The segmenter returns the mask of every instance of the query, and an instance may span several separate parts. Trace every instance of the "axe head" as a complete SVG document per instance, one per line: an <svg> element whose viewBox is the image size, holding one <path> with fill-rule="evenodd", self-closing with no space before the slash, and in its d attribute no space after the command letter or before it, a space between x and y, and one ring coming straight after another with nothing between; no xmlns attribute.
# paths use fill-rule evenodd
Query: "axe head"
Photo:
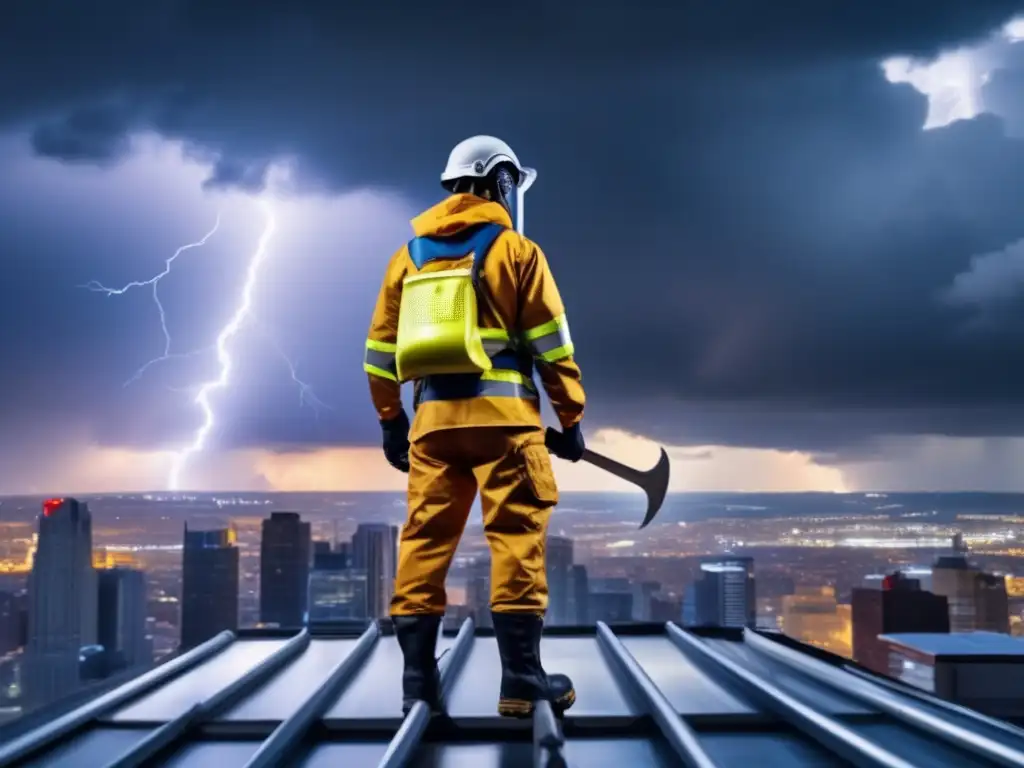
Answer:
<svg viewBox="0 0 1024 768"><path fill-rule="evenodd" d="M638 484L646 493L648 504L644 518L639 529L645 528L655 517L663 504L668 489L670 474L670 462L666 452L662 447L659 460L655 467L645 472L637 472L640 477Z"/></svg>
<svg viewBox="0 0 1024 768"><path fill-rule="evenodd" d="M651 470L641 471L588 449L584 449L581 459L634 484L644 490L647 498L647 509L640 527L642 529L652 522L663 504L668 489L670 473L670 462L666 452L662 447L658 463ZM546 443L549 448L557 447L561 434L549 427L546 431Z"/></svg>

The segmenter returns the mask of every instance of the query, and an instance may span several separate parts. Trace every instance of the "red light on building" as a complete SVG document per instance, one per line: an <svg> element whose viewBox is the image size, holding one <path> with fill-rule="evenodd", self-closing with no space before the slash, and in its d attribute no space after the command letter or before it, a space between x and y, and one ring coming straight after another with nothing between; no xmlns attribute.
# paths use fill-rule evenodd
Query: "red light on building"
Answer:
<svg viewBox="0 0 1024 768"><path fill-rule="evenodd" d="M883 578L882 583L882 589L886 591L893 589L896 580L893 575L888 575Z"/></svg>
<svg viewBox="0 0 1024 768"><path fill-rule="evenodd" d="M55 512L63 504L64 500L63 498L52 498L44 501L43 504L43 512L44 516L49 516Z"/></svg>

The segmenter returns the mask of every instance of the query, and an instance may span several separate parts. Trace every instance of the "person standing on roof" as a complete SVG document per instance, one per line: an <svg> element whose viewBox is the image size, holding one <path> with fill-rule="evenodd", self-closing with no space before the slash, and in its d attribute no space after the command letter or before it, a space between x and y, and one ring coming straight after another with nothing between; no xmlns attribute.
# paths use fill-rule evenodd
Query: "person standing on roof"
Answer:
<svg viewBox="0 0 1024 768"><path fill-rule="evenodd" d="M411 221L415 237L395 253L387 268L368 334L364 364L383 433L383 449L389 464L408 474L408 517L401 534L395 589L390 611L404 659L403 710L422 699L436 712L443 709L434 648L446 605L445 579L478 490L481 495L484 529L491 553L491 609L502 669L498 711L503 716L529 717L537 700L548 700L559 715L573 704L576 694L567 675L546 674L540 660L540 640L548 599L545 550L548 521L559 497L548 452L575 463L583 456L584 444L580 423L586 401L563 304L544 252L523 234L523 198L537 171L522 166L508 144L491 136L475 136L456 145L440 178L450 196ZM546 445L534 372L538 374L563 429ZM401 382L414 381L414 420L411 428L400 397Z"/></svg>

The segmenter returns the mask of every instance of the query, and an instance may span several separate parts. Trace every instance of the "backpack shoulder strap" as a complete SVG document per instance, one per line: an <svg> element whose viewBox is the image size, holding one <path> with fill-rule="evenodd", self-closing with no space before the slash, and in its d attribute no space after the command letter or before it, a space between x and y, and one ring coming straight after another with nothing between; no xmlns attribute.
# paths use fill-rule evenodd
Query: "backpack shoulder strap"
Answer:
<svg viewBox="0 0 1024 768"><path fill-rule="evenodd" d="M418 271L426 264L434 260L463 258L471 253L474 253L474 273L478 269L477 265L481 264L487 252L504 229L501 224L485 223L485 224L469 227L455 234L446 236L427 236L414 238L407 243L411 260Z"/></svg>
<svg viewBox="0 0 1024 768"><path fill-rule="evenodd" d="M505 229L501 224L489 223L482 226L473 237L473 264L471 273L474 286L480 288L480 275L487 255L498 238Z"/></svg>

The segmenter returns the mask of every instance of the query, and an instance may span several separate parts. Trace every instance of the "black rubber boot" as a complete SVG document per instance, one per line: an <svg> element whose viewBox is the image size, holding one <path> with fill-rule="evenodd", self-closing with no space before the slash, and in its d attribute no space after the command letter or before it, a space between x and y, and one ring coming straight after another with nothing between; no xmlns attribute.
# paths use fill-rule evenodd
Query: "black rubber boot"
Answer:
<svg viewBox="0 0 1024 768"><path fill-rule="evenodd" d="M402 680L403 690L403 714L407 714L416 701L425 701L435 714L443 711L439 673L435 656L437 639L442 616L425 614L424 615L392 616L397 639L402 651L404 660L404 668Z"/></svg>
<svg viewBox="0 0 1024 768"><path fill-rule="evenodd" d="M498 707L499 714L508 717L526 718L532 715L534 703L539 700L549 700L556 716L561 716L575 702L575 693L572 682L568 676L560 674L546 674L541 663L540 643L544 619L534 614L522 613L492 612L493 621L502 668L501 686Z"/></svg>

